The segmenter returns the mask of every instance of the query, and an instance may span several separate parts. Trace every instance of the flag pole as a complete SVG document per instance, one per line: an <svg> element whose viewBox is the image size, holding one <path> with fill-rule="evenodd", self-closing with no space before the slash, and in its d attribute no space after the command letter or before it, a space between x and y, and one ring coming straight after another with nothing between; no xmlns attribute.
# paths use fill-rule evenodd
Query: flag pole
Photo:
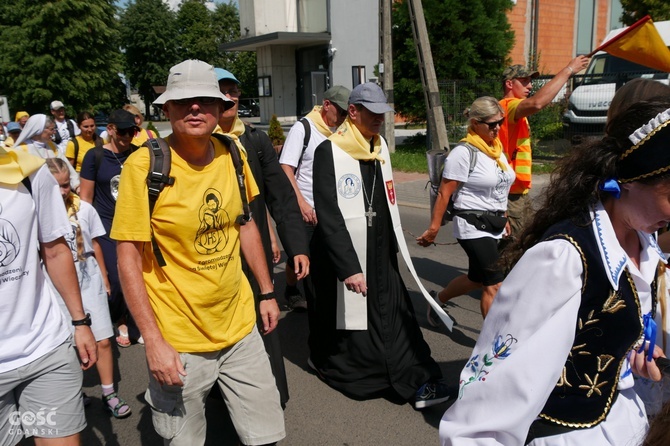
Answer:
<svg viewBox="0 0 670 446"><path fill-rule="evenodd" d="M651 20L651 16L647 15L639 20L617 35L611 39L601 45L589 53L586 57L592 57L596 52L601 51L608 46L623 37L630 32L650 20Z"/></svg>

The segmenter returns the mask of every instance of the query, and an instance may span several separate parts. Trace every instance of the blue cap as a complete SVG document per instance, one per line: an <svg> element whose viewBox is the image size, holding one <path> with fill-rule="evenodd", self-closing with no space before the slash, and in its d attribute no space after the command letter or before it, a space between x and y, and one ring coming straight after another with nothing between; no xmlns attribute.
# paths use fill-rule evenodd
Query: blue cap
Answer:
<svg viewBox="0 0 670 446"><path fill-rule="evenodd" d="M20 125L16 122L9 122L6 126L8 132L19 131L20 133L21 129Z"/></svg>
<svg viewBox="0 0 670 446"><path fill-rule="evenodd" d="M225 79L234 81L235 83L240 84L240 81L230 72L229 71L222 68L215 68L214 70L217 78L217 82Z"/></svg>

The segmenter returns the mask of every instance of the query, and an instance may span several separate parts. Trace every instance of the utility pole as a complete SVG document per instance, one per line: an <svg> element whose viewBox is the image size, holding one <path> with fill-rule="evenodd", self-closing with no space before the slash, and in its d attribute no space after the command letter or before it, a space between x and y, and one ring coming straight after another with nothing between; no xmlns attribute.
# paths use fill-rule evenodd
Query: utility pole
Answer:
<svg viewBox="0 0 670 446"><path fill-rule="evenodd" d="M380 51L379 64L379 72L381 79L381 84L390 106L394 107L393 65L392 56L392 36L391 31L392 23L391 16L392 0L380 0L380 38L379 47ZM395 152L395 133L394 114L390 112L386 114L384 124L383 135L387 142L388 148L391 153Z"/></svg>
<svg viewBox="0 0 670 446"><path fill-rule="evenodd" d="M408 0L409 13L412 26L413 35L419 63L420 74L427 110L429 134L431 142L431 150L449 150L449 146L444 115L439 93L432 55L430 47L422 4L421 0Z"/></svg>

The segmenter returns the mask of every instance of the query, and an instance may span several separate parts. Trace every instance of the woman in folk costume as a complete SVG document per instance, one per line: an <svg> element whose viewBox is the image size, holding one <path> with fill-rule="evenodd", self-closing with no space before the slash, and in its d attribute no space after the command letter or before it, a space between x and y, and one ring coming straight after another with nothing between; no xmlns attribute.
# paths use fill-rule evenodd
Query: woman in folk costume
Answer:
<svg viewBox="0 0 670 446"><path fill-rule="evenodd" d="M510 232L506 217L507 197L515 176L502 152L502 145L497 135L504 120L504 111L497 100L492 97L482 97L475 100L466 114L469 119L468 134L450 153L446 159L439 191L432 214L430 226L416 241L424 247L432 245L441 225L444 213L452 195L454 204L453 234L468 256L469 262L468 274L461 275L452 280L437 296L440 303L481 288L481 313L485 318L504 277L502 271L495 266L499 258L498 241ZM438 326L434 311L428 306L428 323L433 326Z"/></svg>
<svg viewBox="0 0 670 446"><path fill-rule="evenodd" d="M445 401L449 396L438 365L431 357L430 349L423 338L406 288L399 274L396 254L399 248L411 270L415 275L402 233L388 150L385 141L378 135L386 112L392 111L382 91L376 84L366 83L356 87L349 98L348 117L336 133L317 147L314 162L314 199L318 223L311 245L315 305L308 306L310 321L310 364L328 385L355 399L385 397L414 404L414 408L421 409Z"/></svg>
<svg viewBox="0 0 670 446"><path fill-rule="evenodd" d="M32 116L28 119L19 136L14 143L12 150L21 150L45 159L52 158L60 158L68 164L70 173L70 182L73 189L78 190L80 182L78 174L63 155L59 152L57 147L51 139L55 131L55 124L52 119L43 114L37 114Z"/></svg>
<svg viewBox="0 0 670 446"><path fill-rule="evenodd" d="M670 99L659 100L638 102L612 118L605 138L575 148L561 160L546 191L543 206L516 242L503 252L503 258L512 269L504 281L486 319L471 357L461 374L459 398L445 414L440 425L441 445L626 445L639 444L648 426L644 405L633 389L633 374L658 381L662 376L653 359L664 354L655 344L658 278L665 261L653 234L670 220Z"/></svg>

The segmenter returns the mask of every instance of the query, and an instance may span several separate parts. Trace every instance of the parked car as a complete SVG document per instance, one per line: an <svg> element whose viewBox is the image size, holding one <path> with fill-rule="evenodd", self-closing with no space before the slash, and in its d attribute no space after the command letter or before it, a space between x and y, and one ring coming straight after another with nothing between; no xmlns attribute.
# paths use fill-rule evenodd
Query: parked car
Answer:
<svg viewBox="0 0 670 446"><path fill-rule="evenodd" d="M563 127L565 136L568 140L577 135L599 135L603 133L609 107L616 90L632 79L641 77L656 80L666 84L670 83L670 74L649 68L615 56L599 50L591 60L582 79L570 96L567 110L563 117ZM654 22L654 24L665 44L670 46L670 21ZM622 28L611 31L602 42L606 42L627 28Z"/></svg>
<svg viewBox="0 0 670 446"><path fill-rule="evenodd" d="M244 106L249 109L252 117L256 117L260 116L260 104L258 98L242 98L239 100L240 108Z"/></svg>
<svg viewBox="0 0 670 446"><path fill-rule="evenodd" d="M252 117L254 116L251 109L250 110L247 106L240 104L238 106L238 115L241 117Z"/></svg>
<svg viewBox="0 0 670 446"><path fill-rule="evenodd" d="M105 113L100 111L96 113L95 112L94 119L96 127L96 132L99 137L103 132L105 132L107 127L108 121L108 115Z"/></svg>

